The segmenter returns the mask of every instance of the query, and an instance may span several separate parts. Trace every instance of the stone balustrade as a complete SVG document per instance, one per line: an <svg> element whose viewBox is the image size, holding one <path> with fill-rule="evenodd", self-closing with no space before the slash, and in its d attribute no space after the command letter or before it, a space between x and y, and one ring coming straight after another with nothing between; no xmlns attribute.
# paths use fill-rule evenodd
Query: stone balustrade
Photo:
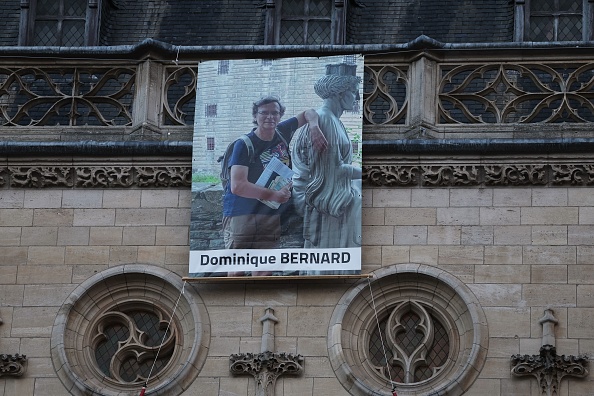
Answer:
<svg viewBox="0 0 594 396"><path fill-rule="evenodd" d="M523 43L509 43L496 49L486 44L468 45L442 44L426 38L417 42L378 49L374 46L331 46L330 51L311 48L301 55L361 53L365 55L364 95L360 110L363 116L365 139L387 140L417 138L459 139L464 138L503 138L510 139L577 137L592 137L591 125L594 121L594 64L588 54L588 48L530 47ZM207 47L171 47L169 54L153 50L159 45L145 44L143 52L111 47L92 47L103 50L105 57L80 56L74 51L58 56L46 49L47 56L29 57L10 56L0 57L0 134L5 140L38 141L42 140L57 141L92 140L105 141L152 140L192 140L198 62L203 60L245 57L275 57L292 55L274 46L261 46L258 50L235 47L215 51Z"/></svg>

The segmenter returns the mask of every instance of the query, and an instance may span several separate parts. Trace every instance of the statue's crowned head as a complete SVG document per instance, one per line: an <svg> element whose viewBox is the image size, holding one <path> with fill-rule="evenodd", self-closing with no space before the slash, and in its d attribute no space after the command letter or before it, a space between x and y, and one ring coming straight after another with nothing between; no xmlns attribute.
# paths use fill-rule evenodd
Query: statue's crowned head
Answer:
<svg viewBox="0 0 594 396"><path fill-rule="evenodd" d="M331 96L347 91L352 91L357 90L362 78L356 76L356 64L339 63L341 64L330 64L326 65L326 74L318 80L314 86L314 90L318 96L324 99L330 98Z"/></svg>

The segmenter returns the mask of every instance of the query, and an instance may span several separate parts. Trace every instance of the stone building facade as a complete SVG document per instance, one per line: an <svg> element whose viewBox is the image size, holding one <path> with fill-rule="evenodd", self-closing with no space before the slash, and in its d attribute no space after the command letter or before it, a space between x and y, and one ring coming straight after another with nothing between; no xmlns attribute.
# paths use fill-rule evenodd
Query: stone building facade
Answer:
<svg viewBox="0 0 594 396"><path fill-rule="evenodd" d="M593 386L589 363L594 352L594 197L594 159L590 3L549 13L537 8L538 1L455 1L387 2L376 0L329 1L318 32L311 30L289 46L291 19L277 10L307 1L150 1L146 7L130 0L83 1L81 10L71 14L74 26L84 18L97 18L80 31L89 46L28 46L43 38L38 27L65 14L40 14L44 0L13 1L0 10L0 37L0 395L138 395L148 378L146 395L391 395L394 388L398 395L591 395ZM355 54L365 54L363 117L363 278L186 281L190 230L193 114L198 60L246 59ZM549 31L538 21L563 14ZM59 29L46 39L78 39Z"/></svg>

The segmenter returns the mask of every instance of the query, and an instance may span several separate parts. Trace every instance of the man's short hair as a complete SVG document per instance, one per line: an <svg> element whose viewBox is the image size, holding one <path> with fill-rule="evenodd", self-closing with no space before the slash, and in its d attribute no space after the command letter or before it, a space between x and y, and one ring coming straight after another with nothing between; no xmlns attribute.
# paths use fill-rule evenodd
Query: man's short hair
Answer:
<svg viewBox="0 0 594 396"><path fill-rule="evenodd" d="M281 104L280 99L278 96L274 96L270 95L272 96L266 96L253 103L253 107L252 114L255 118L259 108L259 107L270 103L277 103L279 106L279 110L281 118L285 113L286 107Z"/></svg>

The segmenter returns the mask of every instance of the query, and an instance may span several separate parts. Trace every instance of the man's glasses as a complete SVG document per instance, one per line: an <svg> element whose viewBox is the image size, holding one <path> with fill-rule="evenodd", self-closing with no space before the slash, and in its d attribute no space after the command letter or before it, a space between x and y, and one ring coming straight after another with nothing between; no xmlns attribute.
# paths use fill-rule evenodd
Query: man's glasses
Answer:
<svg viewBox="0 0 594 396"><path fill-rule="evenodd" d="M258 111L257 113L265 117L270 116L276 117L280 115L280 112L278 111L274 111L268 112L270 111Z"/></svg>

